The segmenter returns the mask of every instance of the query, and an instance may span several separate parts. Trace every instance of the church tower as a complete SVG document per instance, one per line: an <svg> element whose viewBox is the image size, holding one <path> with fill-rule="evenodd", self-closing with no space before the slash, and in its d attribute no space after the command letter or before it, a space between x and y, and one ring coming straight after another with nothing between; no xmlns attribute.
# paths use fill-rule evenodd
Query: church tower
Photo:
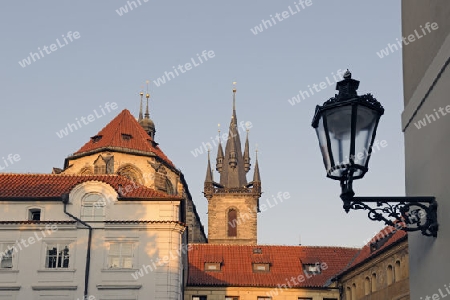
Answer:
<svg viewBox="0 0 450 300"><path fill-rule="evenodd" d="M257 244L257 214L259 211L259 199L261 195L261 183L259 171L258 161L256 156L253 178L252 182L247 182L246 174L250 171L250 162L248 132L246 137L244 153L242 151L235 106L236 96L236 88L233 88L233 105L232 114L227 141L224 152L219 138L219 142L216 163L216 169L220 175L219 183L215 182L213 178L213 172L211 168L210 156L208 151L208 159L206 176L204 184L204 194L208 201L208 243L215 244L229 244L252 245Z"/></svg>

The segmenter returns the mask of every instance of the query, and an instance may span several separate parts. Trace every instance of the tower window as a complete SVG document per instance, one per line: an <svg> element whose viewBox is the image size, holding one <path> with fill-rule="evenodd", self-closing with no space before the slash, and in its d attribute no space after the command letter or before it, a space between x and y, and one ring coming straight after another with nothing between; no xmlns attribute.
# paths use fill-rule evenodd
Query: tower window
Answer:
<svg viewBox="0 0 450 300"><path fill-rule="evenodd" d="M237 215L237 211L234 209L230 209L228 212L228 237L237 237L237 228L238 224Z"/></svg>
<svg viewBox="0 0 450 300"><path fill-rule="evenodd" d="M41 219L41 209L33 208L34 209L29 209L28 218L28 220L33 221L40 221Z"/></svg>

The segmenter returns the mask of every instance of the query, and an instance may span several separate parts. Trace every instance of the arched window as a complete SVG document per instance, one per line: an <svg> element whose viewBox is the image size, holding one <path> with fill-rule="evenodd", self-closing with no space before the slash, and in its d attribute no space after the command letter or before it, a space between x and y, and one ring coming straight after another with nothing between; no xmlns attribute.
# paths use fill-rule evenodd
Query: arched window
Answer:
<svg viewBox="0 0 450 300"><path fill-rule="evenodd" d="M393 284L394 280L394 270L392 266L393 265L389 265L387 269L387 284L389 285Z"/></svg>
<svg viewBox="0 0 450 300"><path fill-rule="evenodd" d="M396 282L400 281L401 277L400 263L399 259L397 262L396 260L394 274L394 279Z"/></svg>
<svg viewBox="0 0 450 300"><path fill-rule="evenodd" d="M144 183L142 172L135 166L131 164L125 164L118 169L117 174L123 176L127 178L133 182L143 185Z"/></svg>
<svg viewBox="0 0 450 300"><path fill-rule="evenodd" d="M370 293L370 287L371 289L370 281L369 277L366 277L364 283L364 289L365 295L369 295Z"/></svg>
<svg viewBox="0 0 450 300"><path fill-rule="evenodd" d="M170 195L176 195L175 190L170 180L168 179L170 178L166 178L166 193Z"/></svg>
<svg viewBox="0 0 450 300"><path fill-rule="evenodd" d="M90 193L85 195L82 199L81 218L86 221L101 221L105 220L105 210L106 202L104 198L99 194L94 193Z"/></svg>
<svg viewBox="0 0 450 300"><path fill-rule="evenodd" d="M352 297L351 295L352 299L356 299L356 285L354 282L352 285Z"/></svg>
<svg viewBox="0 0 450 300"><path fill-rule="evenodd" d="M371 292L373 292L377 291L377 278L376 273L374 273L372 274L371 287Z"/></svg>
<svg viewBox="0 0 450 300"><path fill-rule="evenodd" d="M238 227L237 211L234 209L230 209L228 212L228 237L237 237L237 225Z"/></svg>
<svg viewBox="0 0 450 300"><path fill-rule="evenodd" d="M354 299L352 297L352 292L350 287L347 287L346 290L346 300L350 300Z"/></svg>

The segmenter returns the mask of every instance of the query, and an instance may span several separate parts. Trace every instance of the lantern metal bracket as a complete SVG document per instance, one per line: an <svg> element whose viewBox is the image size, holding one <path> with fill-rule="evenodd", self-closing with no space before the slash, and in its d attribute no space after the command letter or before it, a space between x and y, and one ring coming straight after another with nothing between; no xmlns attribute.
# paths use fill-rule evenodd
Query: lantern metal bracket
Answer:
<svg viewBox="0 0 450 300"><path fill-rule="evenodd" d="M434 196L414 197L354 197L354 193L351 186L351 179L341 181L342 192L341 197L344 203L343 208L348 213L350 209L357 210L367 210L369 219L376 221L382 221L387 225L409 232L417 231L421 231L423 235L428 236L437 237L438 228L437 215L437 202ZM376 205L369 206L371 203Z"/></svg>
<svg viewBox="0 0 450 300"><path fill-rule="evenodd" d="M315 113L311 126L316 129L325 167L327 171L327 177L341 182L343 206L347 213L351 210L367 210L369 219L376 221L382 221L387 225L409 232L416 231L421 231L423 235L436 237L438 232L437 211L437 203L435 197L356 197L352 187L353 180L363 178L368 169L368 165L380 117L384 114L384 107L370 94L358 95L357 90L359 86L359 81L352 78L352 73L348 69L344 75L342 81L337 82L336 87L339 93L327 101L321 106L316 107ZM361 152L356 153L364 144L366 152L363 160L359 158ZM364 107L365 114L358 115L359 107ZM334 137L330 137L330 133L334 133ZM366 132L360 136L361 131Z"/></svg>

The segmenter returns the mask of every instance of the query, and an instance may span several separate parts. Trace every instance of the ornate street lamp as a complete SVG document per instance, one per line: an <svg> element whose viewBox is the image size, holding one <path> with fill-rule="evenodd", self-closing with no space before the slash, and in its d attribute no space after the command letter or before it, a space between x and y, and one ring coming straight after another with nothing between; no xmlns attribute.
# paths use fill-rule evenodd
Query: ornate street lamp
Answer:
<svg viewBox="0 0 450 300"><path fill-rule="evenodd" d="M327 177L340 181L342 190L341 197L344 203L343 207L348 214L350 209L359 210L368 210L368 216L371 220L384 221L388 225L407 231L421 231L424 235L436 237L438 229L437 218L437 203L434 197L356 197L352 187L353 180L362 178L368 170L368 165L380 117L384 114L384 108L371 94L357 95L357 90L360 82L351 78L351 73L347 70L342 81L337 83L336 89L340 92L320 106L316 107L312 125L316 130L324 163L327 173ZM370 203L376 203L376 207L369 206Z"/></svg>

